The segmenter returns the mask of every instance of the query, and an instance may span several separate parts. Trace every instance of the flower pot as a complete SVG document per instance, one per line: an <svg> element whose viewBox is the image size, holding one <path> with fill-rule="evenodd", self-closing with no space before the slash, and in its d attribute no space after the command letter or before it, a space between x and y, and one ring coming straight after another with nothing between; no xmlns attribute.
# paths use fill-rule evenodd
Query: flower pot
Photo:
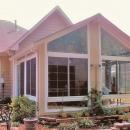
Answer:
<svg viewBox="0 0 130 130"><path fill-rule="evenodd" d="M11 130L19 130L19 127L11 127Z"/></svg>
<svg viewBox="0 0 130 130"><path fill-rule="evenodd" d="M33 118L29 119L28 118L24 118L23 121L24 121L25 129L26 130L36 130L36 125L38 121L38 119L37 118Z"/></svg>

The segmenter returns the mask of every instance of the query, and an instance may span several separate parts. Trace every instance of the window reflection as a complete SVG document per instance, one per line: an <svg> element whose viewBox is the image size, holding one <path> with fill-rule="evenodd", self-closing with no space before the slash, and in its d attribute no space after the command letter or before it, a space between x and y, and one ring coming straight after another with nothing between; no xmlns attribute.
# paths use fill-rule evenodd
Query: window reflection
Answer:
<svg viewBox="0 0 130 130"><path fill-rule="evenodd" d="M87 95L88 87L88 74L87 59L69 58L63 58L49 57L48 62L49 66L47 67L49 68L48 70L49 88L49 93L48 91L49 97L67 96L80 96Z"/></svg>
<svg viewBox="0 0 130 130"><path fill-rule="evenodd" d="M63 36L55 40L54 40L48 44L48 51L54 52L58 52L73 53L77 53L86 54L87 52L87 27L83 27L83 28L78 29Z"/></svg>
<svg viewBox="0 0 130 130"><path fill-rule="evenodd" d="M130 79L130 62L124 61L115 61L105 60L104 62L103 60L102 67L102 83L103 81L102 91L104 95L111 94L118 94L116 93L123 94L130 93L130 81L129 83Z"/></svg>
<svg viewBox="0 0 130 130"><path fill-rule="evenodd" d="M101 30L101 51L102 55L109 56L130 56L130 50L129 50L124 46L123 46L121 42L109 34L103 30Z"/></svg>

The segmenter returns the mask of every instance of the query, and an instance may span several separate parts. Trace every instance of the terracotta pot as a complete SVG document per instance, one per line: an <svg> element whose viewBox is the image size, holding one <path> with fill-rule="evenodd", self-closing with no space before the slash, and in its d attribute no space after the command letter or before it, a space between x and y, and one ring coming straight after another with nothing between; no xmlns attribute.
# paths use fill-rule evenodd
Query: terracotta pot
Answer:
<svg viewBox="0 0 130 130"><path fill-rule="evenodd" d="M36 125L38 121L38 119L37 118L33 118L29 119L28 118L24 118L23 122L24 120L25 130L36 130Z"/></svg>
<svg viewBox="0 0 130 130"><path fill-rule="evenodd" d="M60 130L57 128L45 128L43 127L39 129L37 127L37 130Z"/></svg>
<svg viewBox="0 0 130 130"><path fill-rule="evenodd" d="M103 129L93 128L85 128L87 129L83 128L79 128L78 130L101 130Z"/></svg>
<svg viewBox="0 0 130 130"><path fill-rule="evenodd" d="M0 130L7 130L7 127L3 126L0 126Z"/></svg>
<svg viewBox="0 0 130 130"><path fill-rule="evenodd" d="M11 127L11 129L9 130L19 130L19 127Z"/></svg>

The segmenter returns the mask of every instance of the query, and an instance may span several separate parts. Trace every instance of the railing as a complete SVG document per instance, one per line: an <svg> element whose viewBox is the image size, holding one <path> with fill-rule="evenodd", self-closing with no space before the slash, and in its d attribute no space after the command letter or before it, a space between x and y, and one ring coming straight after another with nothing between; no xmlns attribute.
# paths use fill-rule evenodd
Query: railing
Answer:
<svg viewBox="0 0 130 130"><path fill-rule="evenodd" d="M109 105L114 105L118 106L123 105L121 106L125 105L123 106L128 105L130 106L130 94L124 94L122 95L107 95L103 96L103 103L105 103Z"/></svg>

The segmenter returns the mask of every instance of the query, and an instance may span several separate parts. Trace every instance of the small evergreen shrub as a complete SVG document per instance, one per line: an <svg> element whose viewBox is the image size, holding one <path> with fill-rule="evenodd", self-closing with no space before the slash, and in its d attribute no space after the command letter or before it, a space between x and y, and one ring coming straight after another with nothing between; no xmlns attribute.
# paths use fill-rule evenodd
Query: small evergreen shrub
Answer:
<svg viewBox="0 0 130 130"><path fill-rule="evenodd" d="M11 125L13 127L19 127L20 123L18 122L12 122Z"/></svg>
<svg viewBox="0 0 130 130"><path fill-rule="evenodd" d="M86 118L88 119L84 118L80 120L79 120L78 124L80 128L90 128L94 127L94 123L93 120Z"/></svg>
<svg viewBox="0 0 130 130"><path fill-rule="evenodd" d="M13 107L12 118L11 117L13 123L14 122L18 122L22 123L24 118L28 118L35 117L36 111L36 104L35 102L31 100L26 97L22 96L24 97L19 96L21 97L16 97L12 99L12 101L11 106Z"/></svg>
<svg viewBox="0 0 130 130"><path fill-rule="evenodd" d="M71 122L69 123L60 123L58 127L59 129L60 130L75 130L79 127L78 126L77 122Z"/></svg>

